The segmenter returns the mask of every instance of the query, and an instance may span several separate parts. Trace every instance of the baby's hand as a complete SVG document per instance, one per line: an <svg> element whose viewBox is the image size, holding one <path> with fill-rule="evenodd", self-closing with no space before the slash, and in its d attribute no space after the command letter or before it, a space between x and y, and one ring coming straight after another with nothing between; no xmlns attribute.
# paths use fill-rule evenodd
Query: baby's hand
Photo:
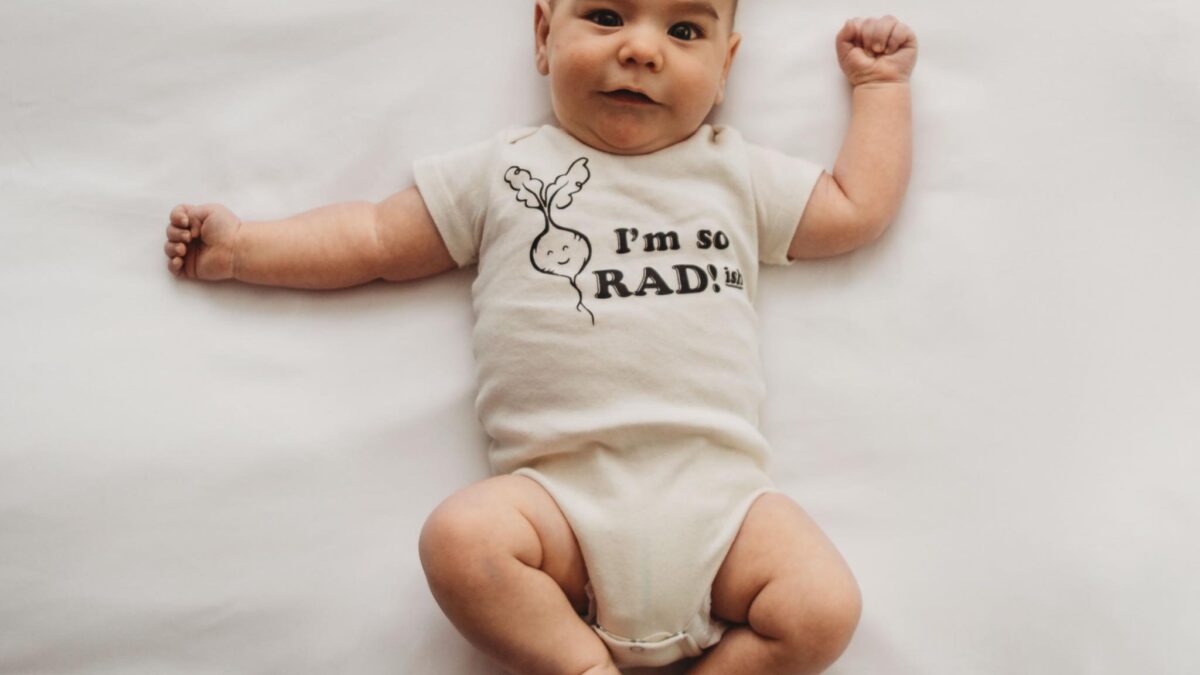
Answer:
<svg viewBox="0 0 1200 675"><path fill-rule="evenodd" d="M219 204L208 204L200 206L181 204L171 210L165 252L169 259L168 268L177 277L183 274L188 278L209 281L219 281L233 278L234 250L241 221L231 210Z"/></svg>
<svg viewBox="0 0 1200 675"><path fill-rule="evenodd" d="M854 19L848 20L837 36L836 45L840 66L852 85L879 82L908 82L916 61L917 51L917 39L912 30L892 16L888 15L882 18Z"/></svg>

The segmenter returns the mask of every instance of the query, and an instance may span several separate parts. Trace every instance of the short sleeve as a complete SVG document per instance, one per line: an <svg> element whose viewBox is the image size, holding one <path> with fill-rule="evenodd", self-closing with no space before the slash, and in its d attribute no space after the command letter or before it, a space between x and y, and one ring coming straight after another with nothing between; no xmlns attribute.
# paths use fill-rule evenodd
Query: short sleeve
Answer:
<svg viewBox="0 0 1200 675"><path fill-rule="evenodd" d="M775 150L746 142L746 148L754 197L760 262L775 265L789 265L795 262L788 259L787 252L810 197L824 169L820 164L804 159L790 156Z"/></svg>
<svg viewBox="0 0 1200 675"><path fill-rule="evenodd" d="M442 154L421 158L413 163L414 181L450 254L460 268L476 263L480 246L490 193L488 179L496 140L492 139Z"/></svg>

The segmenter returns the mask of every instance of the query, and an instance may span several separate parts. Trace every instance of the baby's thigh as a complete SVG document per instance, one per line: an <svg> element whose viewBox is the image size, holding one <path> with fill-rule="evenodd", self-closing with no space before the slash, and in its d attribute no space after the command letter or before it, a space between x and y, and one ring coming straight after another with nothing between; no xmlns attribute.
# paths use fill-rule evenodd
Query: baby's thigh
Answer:
<svg viewBox="0 0 1200 675"><path fill-rule="evenodd" d="M828 537L795 501L782 493L767 493L758 498L751 507L714 581L712 589L712 612L720 618L733 623L748 624L761 634L779 638L806 618L825 623L843 623L852 630L861 609L861 597L858 585L846 562Z"/></svg>
<svg viewBox="0 0 1200 675"><path fill-rule="evenodd" d="M426 520L420 536L421 559L428 575L459 572L432 568L480 564L493 555L511 555L530 567L542 570L559 585L577 612L586 613L588 604L585 588L588 576L577 540L567 520L550 494L537 482L527 476L510 474L491 477L463 488L440 503Z"/></svg>

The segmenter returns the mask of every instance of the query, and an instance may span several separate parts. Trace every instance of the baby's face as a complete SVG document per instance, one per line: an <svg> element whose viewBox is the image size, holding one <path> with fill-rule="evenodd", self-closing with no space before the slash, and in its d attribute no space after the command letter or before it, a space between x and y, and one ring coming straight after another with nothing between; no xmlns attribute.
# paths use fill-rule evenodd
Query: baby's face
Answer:
<svg viewBox="0 0 1200 675"><path fill-rule="evenodd" d="M688 138L701 125L713 106L723 101L726 78L741 38L732 31L734 0L555 0L551 9L549 0L537 0L535 27L538 71L550 77L552 107L562 128L590 146L615 154L643 154L663 148ZM633 95L612 93L622 89L641 91L649 100Z"/></svg>

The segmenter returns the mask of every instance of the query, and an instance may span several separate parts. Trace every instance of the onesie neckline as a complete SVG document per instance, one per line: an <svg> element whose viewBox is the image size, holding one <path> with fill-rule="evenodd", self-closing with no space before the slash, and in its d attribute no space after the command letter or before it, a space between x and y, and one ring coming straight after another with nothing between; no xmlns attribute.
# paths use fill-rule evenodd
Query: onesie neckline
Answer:
<svg viewBox="0 0 1200 675"><path fill-rule="evenodd" d="M685 152L696 143L715 144L718 135L725 131L726 127L722 125L713 125L705 122L690 136L674 144L650 153L627 155L612 153L591 146L578 139L561 127L551 124L544 124L539 128L546 133L556 137L573 146L578 150L591 153L596 153L609 159L634 163L665 157L680 152Z"/></svg>

